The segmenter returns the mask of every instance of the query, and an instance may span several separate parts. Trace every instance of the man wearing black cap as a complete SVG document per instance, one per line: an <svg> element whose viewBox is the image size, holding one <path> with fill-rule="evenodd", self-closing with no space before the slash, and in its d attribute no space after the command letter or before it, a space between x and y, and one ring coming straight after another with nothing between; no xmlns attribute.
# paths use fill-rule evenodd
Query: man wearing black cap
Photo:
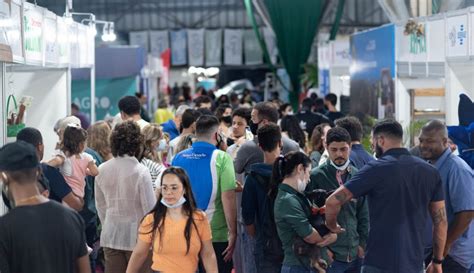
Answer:
<svg viewBox="0 0 474 273"><path fill-rule="evenodd" d="M49 198L56 201L66 203L70 207L77 211L82 210L84 202L83 199L73 194L72 190L66 182L63 176L58 169L43 163L41 167L43 175L46 178L50 193ZM38 129L30 127L26 127L19 132L17 136L17 140L21 140L33 145L36 149L36 153L39 161L43 159L44 152L44 148L43 139L41 133Z"/></svg>
<svg viewBox="0 0 474 273"><path fill-rule="evenodd" d="M32 145L22 141L18 141L6 145L0 148L0 178L4 185L8 187L16 205L9 213L0 218L0 272L4 273L17 272L26 272L43 273L58 272L67 273L71 272L90 273L89 260L87 254L83 222L79 214L55 202L51 202L38 191L37 182L39 171L39 162L35 149Z"/></svg>

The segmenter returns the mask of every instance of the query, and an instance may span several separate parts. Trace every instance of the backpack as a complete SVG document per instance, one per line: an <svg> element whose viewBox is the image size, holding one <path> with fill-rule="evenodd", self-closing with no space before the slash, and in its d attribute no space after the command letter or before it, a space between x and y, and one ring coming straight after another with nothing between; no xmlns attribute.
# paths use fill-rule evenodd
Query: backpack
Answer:
<svg viewBox="0 0 474 273"><path fill-rule="evenodd" d="M263 226L262 230L264 238L264 242L263 249L265 257L269 260L273 260L276 263L282 263L284 256L284 254L281 241L278 234L275 222L274 212L274 208L275 198L273 198L267 194L263 210L265 217L264 216ZM261 175L255 172L251 172L254 176L258 184L262 186L266 193L270 192L269 191L269 184L268 178Z"/></svg>

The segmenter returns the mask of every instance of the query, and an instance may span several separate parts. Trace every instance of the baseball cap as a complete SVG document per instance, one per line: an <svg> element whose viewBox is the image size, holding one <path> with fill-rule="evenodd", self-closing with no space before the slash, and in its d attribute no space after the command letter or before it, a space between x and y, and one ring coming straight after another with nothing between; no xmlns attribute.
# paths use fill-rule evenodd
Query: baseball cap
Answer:
<svg viewBox="0 0 474 273"><path fill-rule="evenodd" d="M31 169L37 167L39 164L39 162L35 148L33 145L23 141L17 141L12 143L7 144L0 148L0 171L16 171L26 169Z"/></svg>

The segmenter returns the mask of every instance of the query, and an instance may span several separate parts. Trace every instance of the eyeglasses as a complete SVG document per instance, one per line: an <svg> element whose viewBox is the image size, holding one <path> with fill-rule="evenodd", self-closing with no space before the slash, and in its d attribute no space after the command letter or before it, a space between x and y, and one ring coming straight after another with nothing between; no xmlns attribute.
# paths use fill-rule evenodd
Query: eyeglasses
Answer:
<svg viewBox="0 0 474 273"><path fill-rule="evenodd" d="M180 188L177 186L169 186L171 187L165 186L161 186L161 190L163 193L168 192L170 192L174 194L179 192Z"/></svg>

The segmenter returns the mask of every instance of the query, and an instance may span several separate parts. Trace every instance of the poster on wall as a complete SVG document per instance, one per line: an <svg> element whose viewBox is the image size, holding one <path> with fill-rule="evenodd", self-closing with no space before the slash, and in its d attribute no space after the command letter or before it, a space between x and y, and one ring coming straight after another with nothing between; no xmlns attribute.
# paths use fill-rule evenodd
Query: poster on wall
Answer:
<svg viewBox="0 0 474 273"><path fill-rule="evenodd" d="M151 54L155 57L160 57L160 56L165 50L169 48L168 31L150 31L149 35L150 41L150 50Z"/></svg>
<svg viewBox="0 0 474 273"><path fill-rule="evenodd" d="M15 0L11 2L11 16L10 18L12 23L10 27L8 28L7 33L8 42L12 51L12 57L14 61L23 62L23 47L22 43L23 43L21 35L21 29L23 22L21 14L22 11L21 6L21 1Z"/></svg>
<svg viewBox="0 0 474 273"><path fill-rule="evenodd" d="M331 63L332 61L333 66L346 67L350 66L350 43L348 39L344 40L339 40L333 41L330 45Z"/></svg>
<svg viewBox="0 0 474 273"><path fill-rule="evenodd" d="M262 64L262 60L263 54L255 33L253 29L247 29L244 33L244 50L245 64L248 65L257 65Z"/></svg>
<svg viewBox="0 0 474 273"><path fill-rule="evenodd" d="M446 47L447 57L459 57L468 55L468 42L469 38L468 23L468 14L456 16L446 18Z"/></svg>
<svg viewBox="0 0 474 273"><path fill-rule="evenodd" d="M0 61L11 62L13 61L12 49L11 48L9 42L7 33L8 31L9 26L4 24L0 26ZM4 1L0 1L0 20L4 22L8 21L10 19L11 15L11 5L10 1L2 0Z"/></svg>
<svg viewBox="0 0 474 273"><path fill-rule="evenodd" d="M187 61L187 51L186 53L187 41L186 30L182 30L178 31L171 31L170 33L171 45L171 61L173 66L186 65Z"/></svg>
<svg viewBox="0 0 474 273"><path fill-rule="evenodd" d="M189 65L196 66L200 66L204 65L204 29L188 29L187 31L188 43L188 47Z"/></svg>
<svg viewBox="0 0 474 273"><path fill-rule="evenodd" d="M236 29L224 29L224 65L242 65L242 53L243 49L242 44L243 33L242 30Z"/></svg>
<svg viewBox="0 0 474 273"><path fill-rule="evenodd" d="M45 12L44 21L44 33L45 35L44 39L45 45L44 43L45 49L45 63L56 65L59 64L59 47L57 41L57 21L55 13L49 12Z"/></svg>
<svg viewBox="0 0 474 273"><path fill-rule="evenodd" d="M129 44L143 47L145 49L145 53L149 51L149 42L148 31L138 31L136 32L130 32L129 35Z"/></svg>
<svg viewBox="0 0 474 273"><path fill-rule="evenodd" d="M63 17L57 16L57 32L58 54L58 61L61 65L65 65L69 63L70 59L69 57L70 53L69 42L69 33L68 26L65 21Z"/></svg>
<svg viewBox="0 0 474 273"><path fill-rule="evenodd" d="M395 117L395 92L394 88L395 66L395 26L393 24L352 35L350 43L351 49L350 83L351 97L351 113L362 113L370 115L377 118L386 118Z"/></svg>
<svg viewBox="0 0 474 273"><path fill-rule="evenodd" d="M24 39L25 61L28 63L32 63L37 64L43 62L43 12L42 8L37 7L33 4L26 2L24 4Z"/></svg>
<svg viewBox="0 0 474 273"><path fill-rule="evenodd" d="M118 101L123 97L129 95L133 95L136 90L136 76L108 79L96 79L96 97L95 101L96 111L96 120L101 120L106 118L115 116L119 111L118 106ZM72 89L71 94L72 103L73 102L78 105L83 113L88 113L86 114L90 119L90 108L91 104L90 95L90 80L73 80L71 84Z"/></svg>
<svg viewBox="0 0 474 273"><path fill-rule="evenodd" d="M206 52L205 56L206 62L206 66L220 66L222 63L222 30L218 29L216 30L206 30L205 33L205 44Z"/></svg>

